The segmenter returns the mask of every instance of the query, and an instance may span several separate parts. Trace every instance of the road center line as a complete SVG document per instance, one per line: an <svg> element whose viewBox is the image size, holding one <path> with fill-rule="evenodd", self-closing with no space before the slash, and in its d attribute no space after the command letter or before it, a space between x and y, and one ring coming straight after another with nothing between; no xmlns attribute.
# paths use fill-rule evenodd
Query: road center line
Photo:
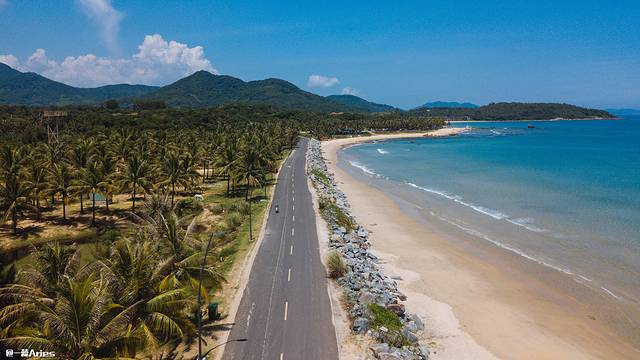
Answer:
<svg viewBox="0 0 640 360"><path fill-rule="evenodd" d="M291 278L291 270L289 267L288 274L288 282L290 282Z"/></svg>
<svg viewBox="0 0 640 360"><path fill-rule="evenodd" d="M291 234L293 238L294 235L294 229L296 228L292 228Z"/></svg>
<svg viewBox="0 0 640 360"><path fill-rule="evenodd" d="M291 245L290 250L290 255L292 255L293 249L293 245Z"/></svg>
<svg viewBox="0 0 640 360"><path fill-rule="evenodd" d="M280 360L283 360L284 359L284 355L282 352L280 355Z"/></svg>
<svg viewBox="0 0 640 360"><path fill-rule="evenodd" d="M295 215L293 215L292 218L292 222L295 222Z"/></svg>
<svg viewBox="0 0 640 360"><path fill-rule="evenodd" d="M287 319L288 309L288 303L286 300L285 304L284 317L284 321L288 320Z"/></svg>

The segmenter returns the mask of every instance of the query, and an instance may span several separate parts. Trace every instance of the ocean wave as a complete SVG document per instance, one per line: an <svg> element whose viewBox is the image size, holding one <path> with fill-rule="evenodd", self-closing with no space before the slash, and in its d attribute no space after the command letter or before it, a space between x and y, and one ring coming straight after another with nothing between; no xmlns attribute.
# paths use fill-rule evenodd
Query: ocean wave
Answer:
<svg viewBox="0 0 640 360"><path fill-rule="evenodd" d="M383 149L377 148L377 152L381 154L388 154L389 152Z"/></svg>
<svg viewBox="0 0 640 360"><path fill-rule="evenodd" d="M417 189L434 194L444 197L457 203L470 208L478 212L489 216L493 218L498 220L507 219L508 215L496 210L491 209L471 203L463 201L461 197L457 195L447 193L447 192L426 188L415 184L414 183L406 182L406 184Z"/></svg>
<svg viewBox="0 0 640 360"><path fill-rule="evenodd" d="M359 163L354 161L348 160L349 164L361 170L365 173L371 175L378 175L374 171Z"/></svg>
<svg viewBox="0 0 640 360"><path fill-rule="evenodd" d="M520 218L514 219L508 218L504 220L506 220L514 225L522 227L530 231L540 233L548 231L545 229L536 227L532 225L533 219L529 218Z"/></svg>
<svg viewBox="0 0 640 360"><path fill-rule="evenodd" d="M469 234L483 239L490 242L495 245L503 249L507 250L525 258L535 262L539 264L553 269L563 273L567 275L576 276L577 274L573 273L570 269L552 264L548 262L530 255L523 251L517 248L494 239L487 235L477 230L467 227L447 218L443 217L437 217L440 219L460 229Z"/></svg>
<svg viewBox="0 0 640 360"><path fill-rule="evenodd" d="M580 274L574 272L568 268L552 264L549 262L531 255L522 250L494 239L487 235L479 231L463 225L457 222L442 216L436 216L441 220L460 229L468 234L485 240L503 249L516 254L524 258L572 277L574 281L591 289L595 289L592 284L593 280ZM619 301L624 301L623 297L614 293L610 290L603 286L599 286L601 290L611 297Z"/></svg>
<svg viewBox="0 0 640 360"><path fill-rule="evenodd" d="M599 287L606 293L612 297L618 300L623 300L623 298L621 296L617 295L610 290L603 286Z"/></svg>

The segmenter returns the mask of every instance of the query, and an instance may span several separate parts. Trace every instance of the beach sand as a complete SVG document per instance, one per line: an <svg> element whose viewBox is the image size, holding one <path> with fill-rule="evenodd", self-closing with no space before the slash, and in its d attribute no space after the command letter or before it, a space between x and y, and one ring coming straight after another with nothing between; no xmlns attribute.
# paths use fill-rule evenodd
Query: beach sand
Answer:
<svg viewBox="0 0 640 360"><path fill-rule="evenodd" d="M477 242L471 245L434 229L410 214L409 206L403 206L402 201L352 177L337 166L337 152L343 147L362 142L395 138L420 137L424 133L407 133L348 138L325 141L322 145L329 169L348 198L357 221L371 232L372 251L381 257L382 266L387 275L400 277L400 288L408 297L406 304L408 311L416 313L426 319L425 335L433 350L431 358L436 359L637 359L640 355L632 346L621 340L602 322L591 314L592 308L581 300L580 289L570 292L559 291L558 287L577 287L555 272L491 245ZM465 129L445 128L428 134L432 136L447 136Z"/></svg>

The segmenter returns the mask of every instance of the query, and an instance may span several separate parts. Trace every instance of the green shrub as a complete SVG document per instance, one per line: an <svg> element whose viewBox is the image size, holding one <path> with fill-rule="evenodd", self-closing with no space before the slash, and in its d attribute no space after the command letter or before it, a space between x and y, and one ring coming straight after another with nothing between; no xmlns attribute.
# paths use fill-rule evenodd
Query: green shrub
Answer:
<svg viewBox="0 0 640 360"><path fill-rule="evenodd" d="M330 205L330 200L326 199L328 198L321 197L319 201L319 208L320 210L324 210L326 208Z"/></svg>
<svg viewBox="0 0 640 360"><path fill-rule="evenodd" d="M235 202L227 205L226 210L229 212L237 212L239 209L239 204Z"/></svg>
<svg viewBox="0 0 640 360"><path fill-rule="evenodd" d="M330 278L336 279L344 276L347 271L347 267L341 255L336 251L331 251L327 257L327 264L328 274Z"/></svg>
<svg viewBox="0 0 640 360"><path fill-rule="evenodd" d="M183 199L178 201L175 206L175 212L179 217L183 217L189 215L195 215L200 213L203 209L202 203L191 198L186 198L188 199Z"/></svg>
<svg viewBox="0 0 640 360"><path fill-rule="evenodd" d="M321 181L324 185L328 187L332 185L331 184L330 180L326 174L320 170L319 169L315 169L311 171L311 174L314 175L317 180Z"/></svg>
<svg viewBox="0 0 640 360"><path fill-rule="evenodd" d="M229 213L225 216L224 221L226 224L228 229L230 230L234 230L238 228L242 223L242 216L237 212L233 212Z"/></svg>
<svg viewBox="0 0 640 360"><path fill-rule="evenodd" d="M215 215L219 215L223 213L224 212L224 208L222 204L214 204L210 209L211 212Z"/></svg>
<svg viewBox="0 0 640 360"><path fill-rule="evenodd" d="M368 305L371 316L370 323L372 328L378 329L380 326L384 326L389 330L398 330L402 328L402 323L398 315L391 311L386 309L378 304L372 303Z"/></svg>
<svg viewBox="0 0 640 360"><path fill-rule="evenodd" d="M248 216L250 211L250 205L248 202L244 202L238 205L238 212L243 215Z"/></svg>
<svg viewBox="0 0 640 360"><path fill-rule="evenodd" d="M353 220L348 216L332 201L324 198L320 199L319 206L320 209L325 216L325 217L333 220L340 226L345 227L347 231L351 231L355 228L355 224Z"/></svg>
<svg viewBox="0 0 640 360"><path fill-rule="evenodd" d="M372 328L378 330L383 326L388 330L385 332L380 331L378 335L378 340L387 343L391 346L401 348L406 345L411 345L411 344L402 332L403 325L397 314L377 304L373 303L368 305L370 316L370 323Z"/></svg>

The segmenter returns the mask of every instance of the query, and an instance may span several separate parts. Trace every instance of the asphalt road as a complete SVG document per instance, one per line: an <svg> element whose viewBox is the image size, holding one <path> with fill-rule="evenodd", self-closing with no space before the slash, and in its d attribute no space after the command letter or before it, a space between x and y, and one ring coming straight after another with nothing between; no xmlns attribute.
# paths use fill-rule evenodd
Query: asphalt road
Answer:
<svg viewBox="0 0 640 360"><path fill-rule="evenodd" d="M327 287L326 272L320 260L314 210L305 172L305 155L308 140L302 139L295 150L283 165L277 181L273 202L266 225L265 236L256 256L229 338L230 342L226 345L223 359L299 360L316 359L338 359L336 339ZM275 204L279 204L279 213L275 212ZM241 342L233 342L237 339L247 339Z"/></svg>

